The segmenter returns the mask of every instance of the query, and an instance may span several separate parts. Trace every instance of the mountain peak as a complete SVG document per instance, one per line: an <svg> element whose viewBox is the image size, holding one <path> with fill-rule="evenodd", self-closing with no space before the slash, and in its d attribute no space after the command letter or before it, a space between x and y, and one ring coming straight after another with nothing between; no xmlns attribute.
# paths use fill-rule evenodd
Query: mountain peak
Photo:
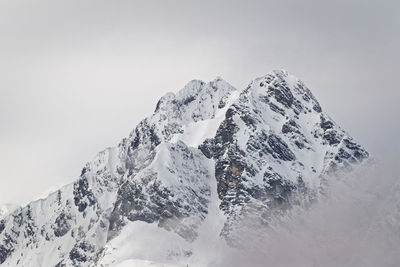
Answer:
<svg viewBox="0 0 400 267"><path fill-rule="evenodd" d="M311 109L319 113L322 112L320 105L312 93L301 80L284 70L275 70L261 77L255 79L249 84L248 88L262 96L264 96L263 101L267 102L277 110L287 109L288 108L292 110L297 114L311 112Z"/></svg>
<svg viewBox="0 0 400 267"><path fill-rule="evenodd" d="M176 93L176 97L180 99L184 99L190 97L196 98L202 91L202 90L206 90L212 88L214 91L221 90L225 93L225 91L232 91L237 89L233 87L228 83L220 77L218 75L215 79L207 83L201 80L193 80L189 82L180 90Z"/></svg>
<svg viewBox="0 0 400 267"><path fill-rule="evenodd" d="M203 88L206 83L200 80L191 80L180 90L176 93L176 97L181 99L189 97L194 97L198 95L199 93Z"/></svg>

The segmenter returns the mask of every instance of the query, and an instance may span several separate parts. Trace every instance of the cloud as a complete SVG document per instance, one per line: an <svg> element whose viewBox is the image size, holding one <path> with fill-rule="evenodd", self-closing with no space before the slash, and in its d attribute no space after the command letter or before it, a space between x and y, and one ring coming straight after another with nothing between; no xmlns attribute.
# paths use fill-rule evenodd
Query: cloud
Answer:
<svg viewBox="0 0 400 267"><path fill-rule="evenodd" d="M355 173L347 174L331 179L329 197L312 206L308 211L294 215L286 223L277 225L268 230L264 229L254 229L245 233L241 241L241 249L233 253L226 253L223 257L223 266L267 266L282 267L297 266L301 267L320 266L328 267L341 266L356 267L397 266L400 261L398 250L400 246L400 177L398 173L398 166L392 161L376 163L373 167L358 169Z"/></svg>

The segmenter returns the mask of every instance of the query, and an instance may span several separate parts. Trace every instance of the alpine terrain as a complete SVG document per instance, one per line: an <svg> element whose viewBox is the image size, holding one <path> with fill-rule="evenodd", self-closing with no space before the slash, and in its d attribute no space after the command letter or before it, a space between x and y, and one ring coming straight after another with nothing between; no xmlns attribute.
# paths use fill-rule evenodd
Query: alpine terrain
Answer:
<svg viewBox="0 0 400 267"><path fill-rule="evenodd" d="M351 171L356 165L369 160L369 153L333 121L323 110L311 92L302 81L282 69L253 80L244 90L238 90L220 78L207 83L194 79L177 93L168 93L159 100L152 115L141 121L132 132L115 147L107 148L83 167L81 174L74 183L65 186L44 198L12 211L0 219L0 266L6 266L188 266L219 266L218 258L210 255L221 250L240 249L246 229L262 229L283 221L294 210L308 208L326 193L330 180L336 173Z"/></svg>

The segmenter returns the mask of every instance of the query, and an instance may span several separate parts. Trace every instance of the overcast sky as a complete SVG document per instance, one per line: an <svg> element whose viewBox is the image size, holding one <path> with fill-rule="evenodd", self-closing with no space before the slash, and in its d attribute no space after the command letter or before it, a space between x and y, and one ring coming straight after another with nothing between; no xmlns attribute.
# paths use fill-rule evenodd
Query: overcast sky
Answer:
<svg viewBox="0 0 400 267"><path fill-rule="evenodd" d="M243 88L253 79L275 69L284 68L304 81L320 102L325 111L375 156L391 156L400 151L398 137L400 129L399 85L400 36L399 1L211 1L42 1L0 0L0 202L25 202L41 195L48 190L76 179L85 163L93 158L97 152L109 146L114 146L133 129L138 122L153 111L157 100L166 92L179 90L191 79L211 80L219 75L236 87Z"/></svg>

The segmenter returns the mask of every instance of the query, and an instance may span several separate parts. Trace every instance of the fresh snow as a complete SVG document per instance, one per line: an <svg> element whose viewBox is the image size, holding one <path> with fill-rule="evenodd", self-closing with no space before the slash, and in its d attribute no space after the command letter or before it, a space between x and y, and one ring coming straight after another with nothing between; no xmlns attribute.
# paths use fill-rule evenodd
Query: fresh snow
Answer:
<svg viewBox="0 0 400 267"><path fill-rule="evenodd" d="M182 249L191 245L174 233L165 230L159 227L155 224L151 224L139 221L128 222L120 234L106 245L101 261L96 266L118 266L122 263L126 264L127 260L132 259L137 259L143 261L170 262L178 259L186 252ZM122 264L121 266L127 266Z"/></svg>
<svg viewBox="0 0 400 267"><path fill-rule="evenodd" d="M179 134L175 134L171 139L171 142L175 143L179 140L185 143L186 145L197 148L201 144L208 138L213 138L215 135L218 128L222 122L225 118L225 114L227 110L234 102L240 95L240 91L236 89L229 97L227 103L225 107L217 110L213 118L207 120L203 120L195 122L191 122L183 126L183 133Z"/></svg>

